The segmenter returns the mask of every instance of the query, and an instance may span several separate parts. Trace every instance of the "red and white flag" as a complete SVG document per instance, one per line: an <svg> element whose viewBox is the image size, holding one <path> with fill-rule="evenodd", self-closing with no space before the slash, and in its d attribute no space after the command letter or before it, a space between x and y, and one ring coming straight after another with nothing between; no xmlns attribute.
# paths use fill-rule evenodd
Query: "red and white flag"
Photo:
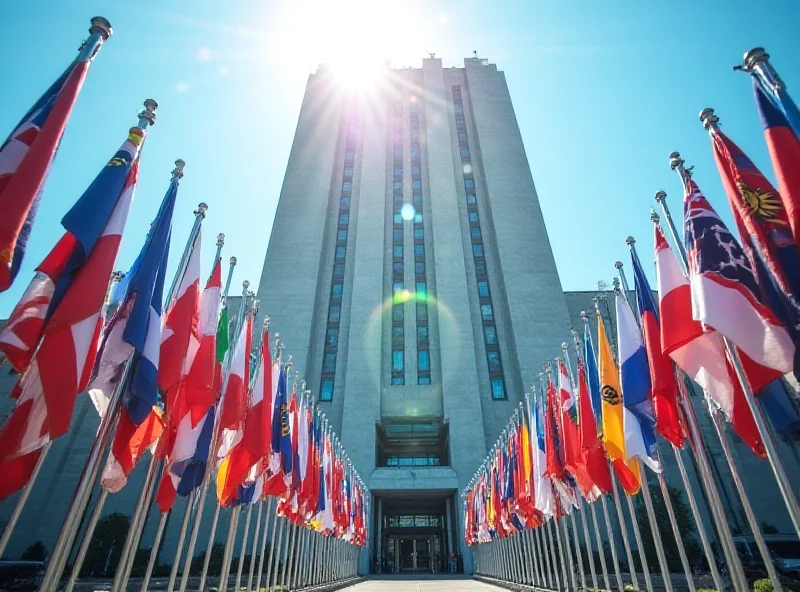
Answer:
<svg viewBox="0 0 800 592"><path fill-rule="evenodd" d="M238 337L232 356L228 375L223 386L223 396L220 415L221 440L217 453L219 459L225 458L241 439L243 434L242 427L247 408L247 396L249 380L249 363L251 355L251 348L253 316L247 313L244 318L244 325Z"/></svg>

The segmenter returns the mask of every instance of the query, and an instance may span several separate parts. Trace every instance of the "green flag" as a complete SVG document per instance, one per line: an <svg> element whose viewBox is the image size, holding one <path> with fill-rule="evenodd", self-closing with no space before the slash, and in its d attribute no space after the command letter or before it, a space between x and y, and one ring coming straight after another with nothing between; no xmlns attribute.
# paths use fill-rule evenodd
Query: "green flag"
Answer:
<svg viewBox="0 0 800 592"><path fill-rule="evenodd" d="M229 347L229 331L228 310L226 305L224 305L220 314L216 340L216 361L221 364L224 359Z"/></svg>

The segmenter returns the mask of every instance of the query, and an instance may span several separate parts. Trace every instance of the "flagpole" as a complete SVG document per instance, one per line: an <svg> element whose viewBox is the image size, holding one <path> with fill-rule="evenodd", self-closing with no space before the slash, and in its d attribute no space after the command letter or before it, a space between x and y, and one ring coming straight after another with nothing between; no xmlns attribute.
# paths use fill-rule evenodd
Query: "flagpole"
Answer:
<svg viewBox="0 0 800 592"><path fill-rule="evenodd" d="M187 501L178 541L169 579L167 588L167 592L173 592L176 582L178 566L180 565L180 561L188 525L191 514L191 510L195 495L195 490L192 490L187 498ZM153 548L157 548L158 541L156 541Z"/></svg>
<svg viewBox="0 0 800 592"><path fill-rule="evenodd" d="M126 589L133 565L133 561L145 526L147 514L158 478L160 468L163 464L165 438L159 438L155 450L152 455L139 497L130 521L130 527L123 546L120 562L117 567L111 592L121 592ZM200 231L200 227L208 207L205 203L201 202L193 213L195 217L194 223L185 247L167 298L164 319L166 319L177 289L185 274L189 259L195 245L196 239ZM177 185L184 175L183 170L186 163L181 159L177 159L172 174L172 183ZM165 421L169 422L168 413Z"/></svg>
<svg viewBox="0 0 800 592"><path fill-rule="evenodd" d="M108 493L107 489L103 488L97 502L87 527L86 536L83 538L67 584L65 588L65 592L72 592L82 567L94 530L102 512L103 506Z"/></svg>
<svg viewBox="0 0 800 592"><path fill-rule="evenodd" d="M613 467L610 467L610 472L613 494L624 548L629 567L629 572L632 579L632 584L635 590L640 590L631 548L627 530L627 524L625 520L619 495L616 476ZM628 506L631 516L632 528L638 532L636 528L636 518L629 497L625 494L628 502ZM649 580L649 576L645 562L642 566L647 586L647 589L652 589Z"/></svg>
<svg viewBox="0 0 800 592"><path fill-rule="evenodd" d="M259 535L261 528L261 521L263 513L263 509L264 501L262 496L259 500L252 546L246 591L250 592L253 580L255 568L255 561Z"/></svg>
<svg viewBox="0 0 800 592"><path fill-rule="evenodd" d="M270 497L267 503L267 510L264 519L260 549L257 575L255 579L255 588L256 592L260 591L261 585L261 580L263 572L264 562L266 550L267 532L267 528L270 523L270 518L271 512L274 516L273 503L274 498ZM273 521L272 519L274 533L274 518ZM248 586L248 592L250 592L250 587Z"/></svg>
<svg viewBox="0 0 800 592"><path fill-rule="evenodd" d="M159 553L159 548L170 512L169 511L161 514L155 537L154 543L150 553L147 568L140 588L140 592L148 592L150 579Z"/></svg>
<svg viewBox="0 0 800 592"><path fill-rule="evenodd" d="M61 577L79 526L79 522L89 500L92 488L99 469L103 453L110 444L110 439L115 429L118 418L117 412L122 394L122 387L130 374L131 360L129 359L123 370L122 377L111 398L106 415L101 419L100 426L83 469L58 538L52 550L48 565L39 588L43 592L54 589ZM141 131L155 124L157 103L154 99L147 99L144 103L144 110L139 113L137 126ZM98 20L98 27L103 24Z"/></svg>
<svg viewBox="0 0 800 592"><path fill-rule="evenodd" d="M241 581L243 570L244 562L248 544L248 538L252 513L252 504L248 503L247 506L247 510L245 520L245 526L238 564L234 590L239 591L241 586Z"/></svg>
<svg viewBox="0 0 800 592"><path fill-rule="evenodd" d="M766 422L762 409L756 402L754 394L744 371L737 349L728 337L723 335L723 342L733 364L734 369L754 418L765 448L768 460L796 532L800 537L800 508L791 483L787 475ZM713 138L718 132L718 125L719 119L711 108L705 108L699 116L704 127Z"/></svg>
<svg viewBox="0 0 800 592"><path fill-rule="evenodd" d="M769 61L770 55L761 47L756 47L745 53L743 59L743 64L734 67L734 70L741 70L756 76L764 89L767 90L773 100L781 101L784 98L779 95L787 92L786 85L780 77L778 73ZM795 133L800 134L800 120L797 119L797 112L790 109L785 110L781 109L789 124L789 126Z"/></svg>
<svg viewBox="0 0 800 592"><path fill-rule="evenodd" d="M747 590L749 586L733 538L710 466L694 408L691 402L685 399L683 407L691 433L690 443L696 444L693 449L701 470L706 475L702 482L706 485L711 508L717 527L726 562L731 568L731 573L738 590ZM656 195L656 201L660 204L674 243L679 246L680 260L684 270L688 270L688 259L666 202L666 193L660 190ZM678 175L684 191L687 191L691 174L684 166L685 162L678 152L671 152L670 157L670 166ZM741 480L736 463L728 461L728 466L731 473ZM750 524L751 530L761 532L758 524ZM746 492L742 490L739 497L746 496ZM688 385L688 377L684 376Z"/></svg>
<svg viewBox="0 0 800 592"><path fill-rule="evenodd" d="M205 472L199 490L199 499L188 546L179 592L185 592L188 582L195 547L201 524L210 481L210 476L214 465L216 450L215 442L218 437L218 413L216 413L214 426L212 430L212 438L209 445ZM200 590L204 586L210 555L209 551L213 545L220 509L217 503L212 523L209 541L205 555L200 586ZM223 302L227 299L234 269L237 262L236 257L231 257L225 287L221 297ZM217 253L217 259L224 240L224 234L219 234L217 244L218 248Z"/></svg>

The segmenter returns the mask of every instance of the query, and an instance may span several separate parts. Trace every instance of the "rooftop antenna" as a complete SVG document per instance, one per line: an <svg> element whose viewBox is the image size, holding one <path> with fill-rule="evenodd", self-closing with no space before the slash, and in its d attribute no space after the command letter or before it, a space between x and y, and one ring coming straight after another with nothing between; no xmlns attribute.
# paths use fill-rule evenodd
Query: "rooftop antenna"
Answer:
<svg viewBox="0 0 800 592"><path fill-rule="evenodd" d="M431 59L435 58L435 53L433 52L427 52L429 56L430 60Z"/></svg>
<svg viewBox="0 0 800 592"><path fill-rule="evenodd" d="M477 50L473 50L473 54L474 58L478 58Z"/></svg>

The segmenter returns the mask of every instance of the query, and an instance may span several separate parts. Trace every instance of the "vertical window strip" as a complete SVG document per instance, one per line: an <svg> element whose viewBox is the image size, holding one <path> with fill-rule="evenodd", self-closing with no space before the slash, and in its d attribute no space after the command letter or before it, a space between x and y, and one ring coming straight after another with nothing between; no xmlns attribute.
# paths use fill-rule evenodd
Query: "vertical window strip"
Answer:
<svg viewBox="0 0 800 592"><path fill-rule="evenodd" d="M424 232L425 214L422 186L421 145L421 115L422 111L419 98L412 96L409 102L409 123L411 142L411 168L412 202L414 209L414 258L416 315L417 339L415 340L417 352L417 385L430 385L431 381L428 302L427 261L427 239ZM420 327L425 330L420 332Z"/></svg>
<svg viewBox="0 0 800 592"><path fill-rule="evenodd" d="M405 271L405 252L403 218L404 194L404 135L403 104L401 100L391 101L391 130L390 134L393 175L392 179L391 208L392 240L392 271L389 282L392 299L392 336L389 347L391 385L405 385L405 308L403 295L406 289L404 281ZM395 96L402 96L402 89L398 88Z"/></svg>
<svg viewBox="0 0 800 592"><path fill-rule="evenodd" d="M501 355L498 342L496 320L488 278L480 217L478 206L477 190L474 178L466 123L460 85L452 85L451 89L453 98L456 129L466 201L467 222L470 229L470 240L473 257L486 356L486 360L490 383L490 396L494 401L507 399Z"/></svg>

